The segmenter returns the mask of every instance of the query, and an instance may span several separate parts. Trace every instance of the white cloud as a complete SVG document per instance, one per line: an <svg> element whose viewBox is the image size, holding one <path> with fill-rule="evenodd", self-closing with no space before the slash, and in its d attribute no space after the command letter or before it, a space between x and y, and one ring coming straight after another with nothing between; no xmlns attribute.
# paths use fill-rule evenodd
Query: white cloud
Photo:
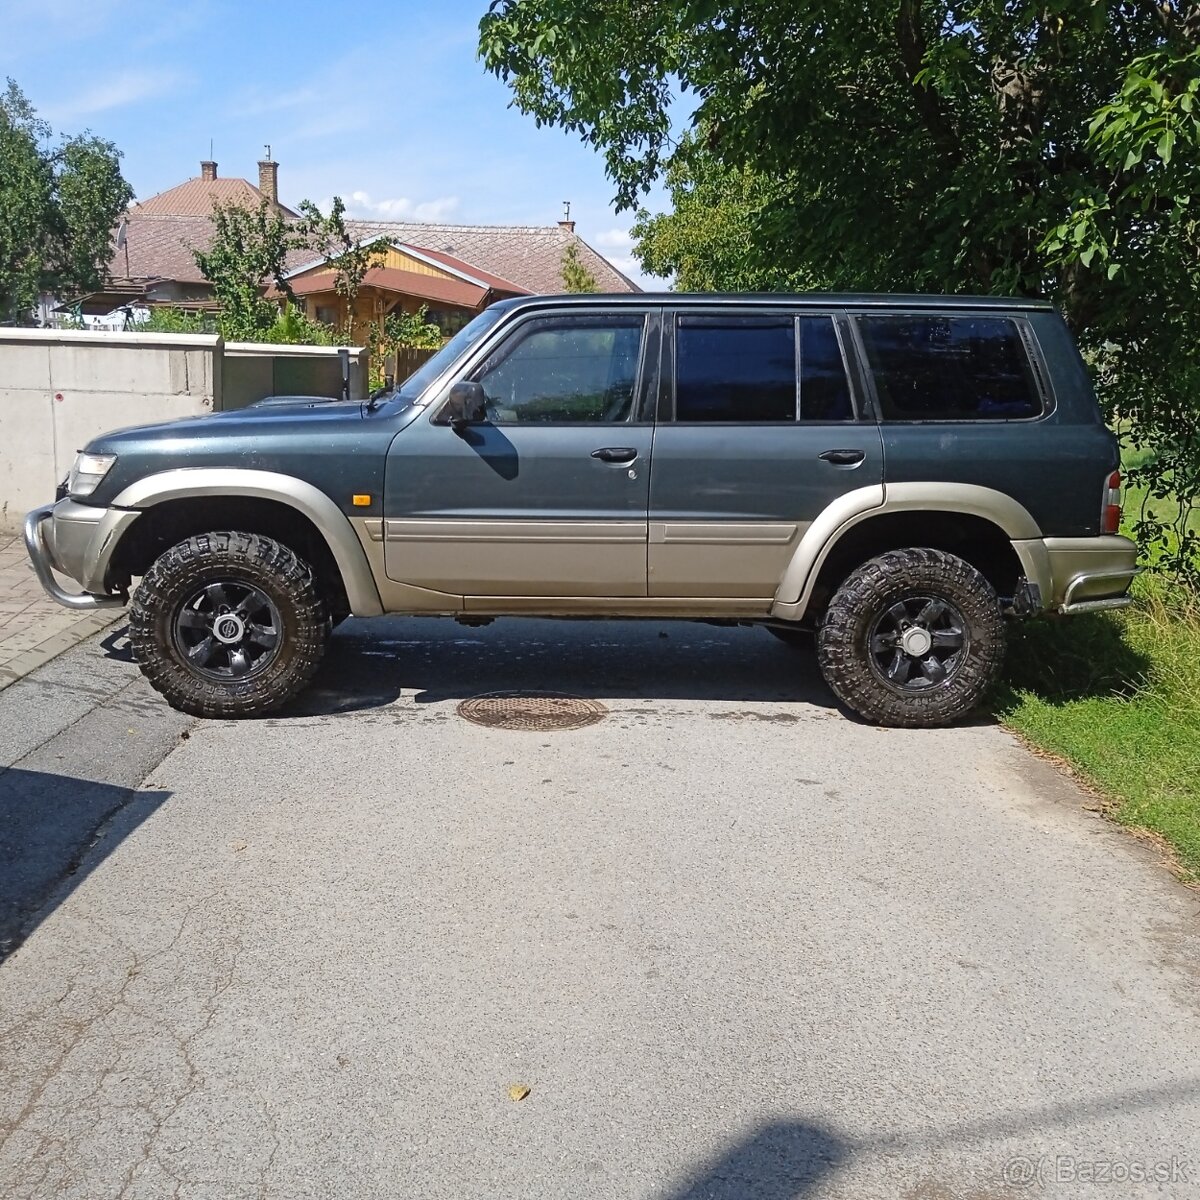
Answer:
<svg viewBox="0 0 1200 1200"><path fill-rule="evenodd" d="M612 229L596 234L590 239L595 246L619 252L632 250L633 238L631 232L627 229Z"/></svg>
<svg viewBox="0 0 1200 1200"><path fill-rule="evenodd" d="M146 100L177 88L181 82L181 76L175 71L151 69L143 71L126 71L105 78L83 91L47 107L43 113L48 119L58 122L86 117Z"/></svg>
<svg viewBox="0 0 1200 1200"><path fill-rule="evenodd" d="M353 218L402 221L420 221L435 222L444 221L456 211L460 202L457 196L443 197L428 201L415 202L405 197L374 200L366 191L353 191L345 199L347 214Z"/></svg>

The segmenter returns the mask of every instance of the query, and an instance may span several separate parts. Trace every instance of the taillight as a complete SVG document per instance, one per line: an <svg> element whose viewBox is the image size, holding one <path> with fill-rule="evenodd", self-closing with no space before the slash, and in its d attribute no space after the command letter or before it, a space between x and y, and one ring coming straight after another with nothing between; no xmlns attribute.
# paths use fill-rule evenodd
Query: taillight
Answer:
<svg viewBox="0 0 1200 1200"><path fill-rule="evenodd" d="M1122 499L1121 476L1119 471L1114 471L1107 479L1105 487L1102 509L1102 532L1106 534L1114 534L1119 531L1122 513Z"/></svg>

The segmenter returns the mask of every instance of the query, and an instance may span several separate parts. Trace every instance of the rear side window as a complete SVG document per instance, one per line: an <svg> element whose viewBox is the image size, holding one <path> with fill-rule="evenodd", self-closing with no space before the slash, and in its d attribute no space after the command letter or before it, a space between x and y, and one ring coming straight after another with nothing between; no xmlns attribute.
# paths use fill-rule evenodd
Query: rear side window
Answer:
<svg viewBox="0 0 1200 1200"><path fill-rule="evenodd" d="M683 318L679 320L676 333L676 420L686 422L790 422L796 419L796 362L794 321L790 318Z"/></svg>
<svg viewBox="0 0 1200 1200"><path fill-rule="evenodd" d="M852 420L854 415L846 372L839 341L831 317L800 317L799 321L800 337L801 417L805 421L839 421Z"/></svg>
<svg viewBox="0 0 1200 1200"><path fill-rule="evenodd" d="M832 319L826 316L732 317L681 317L677 322L675 360L676 397L675 420L682 422L718 422L763 423L852 420L854 413L839 340Z"/></svg>
<svg viewBox="0 0 1200 1200"><path fill-rule="evenodd" d="M941 421L1025 419L1042 413L1042 400L1019 330L1012 319L982 317L908 316L860 316L858 323L884 420Z"/></svg>

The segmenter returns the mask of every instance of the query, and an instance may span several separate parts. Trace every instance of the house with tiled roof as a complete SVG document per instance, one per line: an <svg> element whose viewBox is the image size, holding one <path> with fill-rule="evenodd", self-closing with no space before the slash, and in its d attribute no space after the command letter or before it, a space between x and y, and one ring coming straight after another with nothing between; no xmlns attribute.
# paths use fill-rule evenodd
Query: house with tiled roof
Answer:
<svg viewBox="0 0 1200 1200"><path fill-rule="evenodd" d="M452 331L500 296L563 291L562 262L570 244L603 292L634 292L639 288L577 235L573 220L546 226L457 225L441 223L346 220L351 237L385 244L384 260L364 282L363 305L356 307L355 322L424 307L445 331ZM215 307L211 285L201 275L191 251L208 247L212 233L211 213L214 203L256 206L264 200L290 219L297 217L278 198L278 164L268 158L260 162L258 187L243 179L220 177L216 162L203 161L200 175L132 206L121 223L114 255L108 266L109 286L84 301L84 312L107 312L121 304L207 309ZM329 266L301 250L291 255L289 283L311 317L338 320L344 315Z"/></svg>
<svg viewBox="0 0 1200 1200"><path fill-rule="evenodd" d="M529 294L528 289L445 252L410 244L382 233L363 242L374 249L378 260L363 276L348 326L359 331L391 314L425 309L426 319L439 326L445 334L451 334L497 299ZM337 272L327 259L310 260L290 270L285 280L309 316L326 324L341 326L347 325L347 302L337 291ZM267 295L280 295L272 288Z"/></svg>

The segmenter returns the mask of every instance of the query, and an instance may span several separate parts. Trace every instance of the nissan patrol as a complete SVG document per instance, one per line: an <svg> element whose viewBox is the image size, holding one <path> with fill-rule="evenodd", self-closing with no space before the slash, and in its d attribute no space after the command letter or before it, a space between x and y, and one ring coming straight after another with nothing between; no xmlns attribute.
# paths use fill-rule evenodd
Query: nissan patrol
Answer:
<svg viewBox="0 0 1200 1200"><path fill-rule="evenodd" d="M787 643L814 638L819 668L838 699L869 721L900 726L942 726L974 707L1001 670L1006 618L1124 606L1135 571L1135 546L1121 535L1117 442L1102 422L1087 373L1063 319L1045 302L946 296L640 295L526 297L493 304L399 386L365 402L300 397L103 435L81 451L57 502L29 513L24 534L36 573L51 596L74 609L129 604L130 641L141 671L172 705L199 716L240 717L261 714L292 698L315 674L333 626L348 615L444 615L475 624L496 616L667 617L763 625ZM66 591L52 572L74 579L83 593Z"/></svg>

